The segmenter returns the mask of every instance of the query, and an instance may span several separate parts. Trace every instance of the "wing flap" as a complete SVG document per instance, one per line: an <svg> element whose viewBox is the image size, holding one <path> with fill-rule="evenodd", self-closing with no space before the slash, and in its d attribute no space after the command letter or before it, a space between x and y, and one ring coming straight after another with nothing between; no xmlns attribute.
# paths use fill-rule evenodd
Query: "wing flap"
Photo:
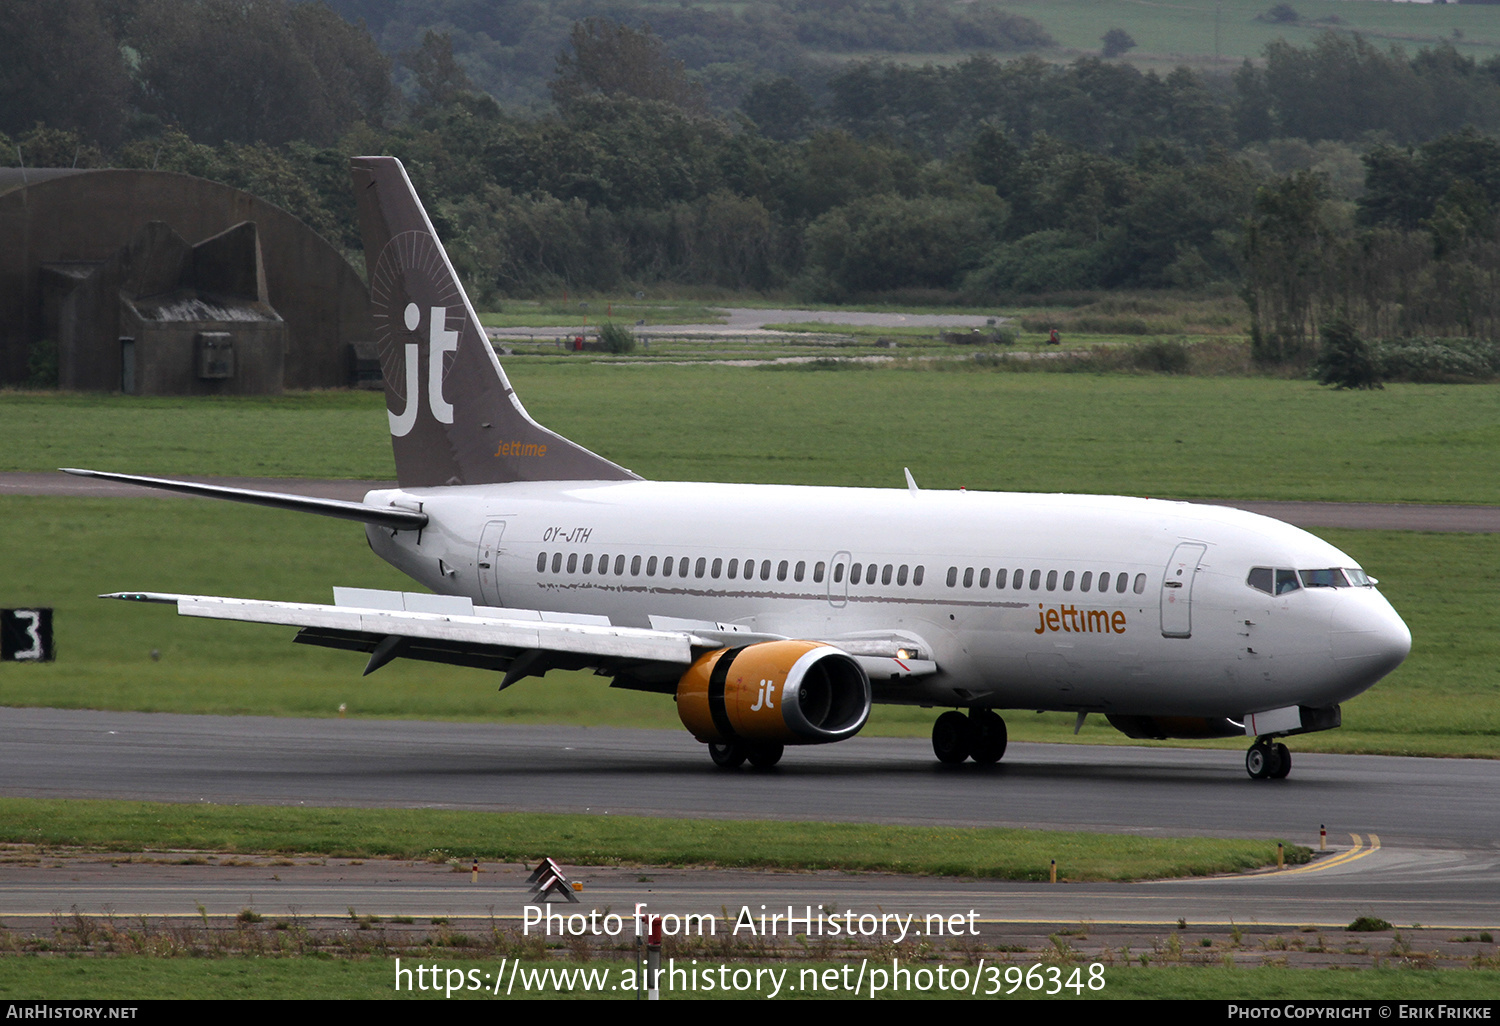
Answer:
<svg viewBox="0 0 1500 1026"><path fill-rule="evenodd" d="M696 638L686 632L572 623L565 623L352 607L265 601L221 597L152 593L117 593L102 597L176 604L180 615L310 628L319 631L384 638L392 635L454 645L503 650L538 650L592 657L585 665L601 665L609 661L632 660L690 665Z"/></svg>

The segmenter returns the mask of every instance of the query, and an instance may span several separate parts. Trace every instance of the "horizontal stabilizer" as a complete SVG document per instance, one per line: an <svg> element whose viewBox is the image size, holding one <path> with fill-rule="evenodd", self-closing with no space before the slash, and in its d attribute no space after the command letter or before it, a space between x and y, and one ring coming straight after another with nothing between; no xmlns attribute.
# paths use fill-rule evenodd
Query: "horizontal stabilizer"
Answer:
<svg viewBox="0 0 1500 1026"><path fill-rule="evenodd" d="M236 488L192 482L73 468L61 468L64 472L75 475L117 481L156 489L277 508L375 524L393 529L418 530L426 526L429 517L423 512L392 507L379 507L348 501Z"/></svg>

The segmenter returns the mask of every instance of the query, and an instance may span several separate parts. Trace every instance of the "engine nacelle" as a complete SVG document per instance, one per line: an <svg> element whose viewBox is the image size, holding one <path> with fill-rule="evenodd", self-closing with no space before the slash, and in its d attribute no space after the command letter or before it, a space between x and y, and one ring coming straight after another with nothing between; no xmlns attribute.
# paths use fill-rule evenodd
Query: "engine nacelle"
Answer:
<svg viewBox="0 0 1500 1026"><path fill-rule="evenodd" d="M833 646L816 642L787 640L714 651L700 657L679 681L676 698L680 719L700 742L725 743L737 740L793 745L830 743L854 736L866 723L872 702L869 678L854 658Z"/></svg>

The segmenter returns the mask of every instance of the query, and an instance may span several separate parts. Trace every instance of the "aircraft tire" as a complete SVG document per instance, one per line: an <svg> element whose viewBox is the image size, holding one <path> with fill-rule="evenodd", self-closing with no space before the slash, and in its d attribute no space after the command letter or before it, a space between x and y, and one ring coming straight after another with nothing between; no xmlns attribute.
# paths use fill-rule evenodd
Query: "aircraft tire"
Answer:
<svg viewBox="0 0 1500 1026"><path fill-rule="evenodd" d="M1274 747L1277 760L1277 766L1271 774L1271 779L1284 779L1289 775L1291 767L1291 756L1287 747L1281 743L1277 743Z"/></svg>
<svg viewBox="0 0 1500 1026"><path fill-rule="evenodd" d="M749 754L744 744L736 741L721 743L709 743L708 747L710 756L715 765L722 769L736 769L744 763Z"/></svg>
<svg viewBox="0 0 1500 1026"><path fill-rule="evenodd" d="M784 746L780 744L763 744L749 746L747 756L748 760L752 767L761 770L768 770L778 764L784 753Z"/></svg>
<svg viewBox="0 0 1500 1026"><path fill-rule="evenodd" d="M943 714L935 721L932 732L933 751L940 761L947 764L960 764L968 758L972 749L974 732L968 718L958 711L950 711Z"/></svg>
<svg viewBox="0 0 1500 1026"><path fill-rule="evenodd" d="M1003 757L1007 747L1008 735L1004 720L991 709L977 709L970 712L970 726L972 737L970 757L976 764L987 765L999 762Z"/></svg>
<svg viewBox="0 0 1500 1026"><path fill-rule="evenodd" d="M1258 741L1248 749L1245 760L1246 771L1252 779L1267 779L1270 775L1271 750L1269 745Z"/></svg>

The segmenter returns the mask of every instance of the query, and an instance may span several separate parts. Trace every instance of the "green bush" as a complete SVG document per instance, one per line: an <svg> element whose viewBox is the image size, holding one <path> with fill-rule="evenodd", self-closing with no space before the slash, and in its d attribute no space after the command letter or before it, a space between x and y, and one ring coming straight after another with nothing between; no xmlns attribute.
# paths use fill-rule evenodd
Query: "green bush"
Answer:
<svg viewBox="0 0 1500 1026"><path fill-rule="evenodd" d="M1137 369L1172 374L1186 373L1189 368L1189 353L1187 344L1181 340L1156 339L1133 348L1132 361Z"/></svg>
<svg viewBox="0 0 1500 1026"><path fill-rule="evenodd" d="M1487 380L1500 376L1500 341L1466 338L1439 339L1429 338L1385 340L1371 345L1383 380L1399 380L1413 382L1453 382Z"/></svg>
<svg viewBox="0 0 1500 1026"><path fill-rule="evenodd" d="M1321 341L1315 372L1320 384L1333 386L1339 389L1382 389L1381 367L1370 346L1358 333L1350 322L1342 317L1334 317L1324 322L1319 329Z"/></svg>
<svg viewBox="0 0 1500 1026"><path fill-rule="evenodd" d="M608 352L616 354L625 354L635 351L636 341L634 334L628 329L610 322L605 322L600 329L598 338L600 342Z"/></svg>

